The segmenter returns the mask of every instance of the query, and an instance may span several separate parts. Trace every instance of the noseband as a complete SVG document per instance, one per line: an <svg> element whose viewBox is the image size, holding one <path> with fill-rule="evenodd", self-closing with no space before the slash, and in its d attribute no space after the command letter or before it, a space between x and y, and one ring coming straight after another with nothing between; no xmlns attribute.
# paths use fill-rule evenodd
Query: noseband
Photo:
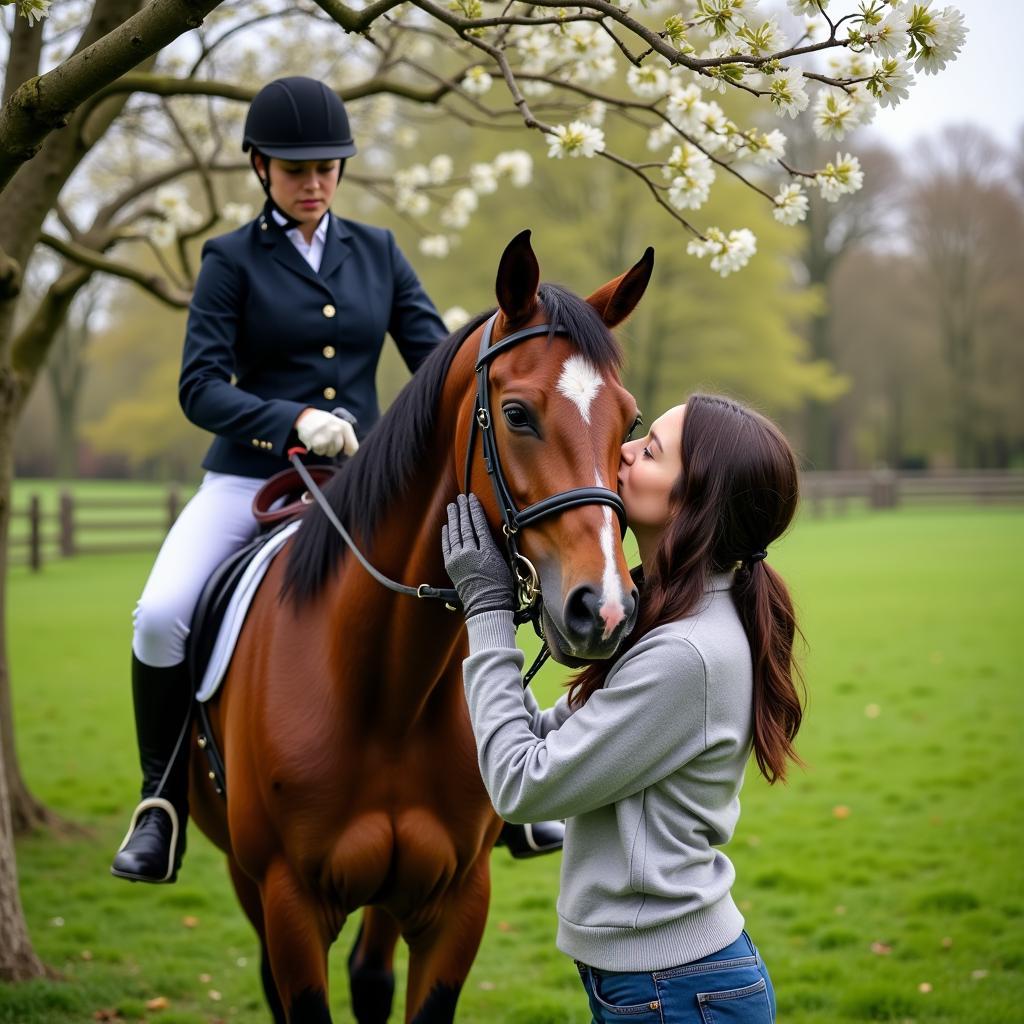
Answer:
<svg viewBox="0 0 1024 1024"><path fill-rule="evenodd" d="M582 487L559 492L518 510L502 469L494 431L489 392L489 367L494 358L523 341L543 335L567 332L564 328L543 324L525 328L508 335L492 345L491 340L497 316L496 312L485 324L475 370L477 385L476 406L467 447L465 467L465 492L469 493L475 441L479 427L485 465L494 489L511 566L517 579L518 623L532 620L539 633L539 577L533 564L519 552L515 537L520 530L550 516L584 505L597 504L610 506L616 512L622 534L626 531L626 512L622 500L615 491L601 487ZM306 449L293 448L288 451L289 458L312 497L370 575L384 586L396 592L417 597L443 600L453 610L459 606L457 591L452 588L439 588L424 584L414 587L391 580L370 564L341 523L299 457ZM536 670L538 663L528 675L527 682Z"/></svg>

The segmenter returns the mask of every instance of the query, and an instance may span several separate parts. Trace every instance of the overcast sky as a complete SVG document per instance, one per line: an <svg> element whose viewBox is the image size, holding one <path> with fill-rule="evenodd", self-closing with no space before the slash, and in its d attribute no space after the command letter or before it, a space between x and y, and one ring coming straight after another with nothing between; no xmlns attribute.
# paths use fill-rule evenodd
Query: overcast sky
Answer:
<svg viewBox="0 0 1024 1024"><path fill-rule="evenodd" d="M945 124L969 122L986 128L1006 145L1014 145L1024 124L1024 87L1015 71L1018 19L1024 7L1018 0L936 0L935 7L954 6L963 12L968 30L967 39L958 59L937 76L917 75L908 99L894 109L880 109L870 129L892 147L905 147L922 134L931 134Z"/></svg>

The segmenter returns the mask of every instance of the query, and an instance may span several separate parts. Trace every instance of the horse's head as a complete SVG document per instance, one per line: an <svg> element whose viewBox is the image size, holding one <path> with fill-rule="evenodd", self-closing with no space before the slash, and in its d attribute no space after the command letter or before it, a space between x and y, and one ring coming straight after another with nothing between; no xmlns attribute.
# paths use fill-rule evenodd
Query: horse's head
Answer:
<svg viewBox="0 0 1024 1024"><path fill-rule="evenodd" d="M551 285L540 286L538 263L525 230L508 245L498 267L496 289L499 308L490 327L490 356L485 363L489 415L478 416L486 425L479 432L492 447L510 502L528 520L512 536L512 546L535 566L541 583L543 626L553 657L572 665L611 655L636 621L637 597L620 544L620 513L615 492L621 445L637 418L636 402L619 379L620 351L609 330L628 316L643 295L653 268L653 249L648 249L636 265L583 300ZM500 543L503 517L494 488L485 479L478 456L470 484L486 507ZM545 323L554 329L530 336L526 330ZM552 498L553 509L545 503L531 516L531 506ZM464 416L465 432L469 433L470 416ZM591 493L566 494L588 488ZM515 342L518 332L528 335Z"/></svg>

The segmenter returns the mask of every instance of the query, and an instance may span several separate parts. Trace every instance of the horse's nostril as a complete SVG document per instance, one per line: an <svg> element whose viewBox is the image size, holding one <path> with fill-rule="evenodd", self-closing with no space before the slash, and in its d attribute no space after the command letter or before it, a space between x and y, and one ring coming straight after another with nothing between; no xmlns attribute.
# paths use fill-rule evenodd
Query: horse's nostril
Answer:
<svg viewBox="0 0 1024 1024"><path fill-rule="evenodd" d="M588 585L581 585L572 590L565 603L565 624L569 632L578 638L588 637L600 622L600 599L596 590Z"/></svg>

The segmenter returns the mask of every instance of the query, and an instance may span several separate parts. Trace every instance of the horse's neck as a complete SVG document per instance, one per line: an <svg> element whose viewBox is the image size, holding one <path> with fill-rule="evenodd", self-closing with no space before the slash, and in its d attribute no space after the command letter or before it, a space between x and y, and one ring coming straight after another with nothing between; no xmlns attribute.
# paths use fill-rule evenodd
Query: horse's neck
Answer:
<svg viewBox="0 0 1024 1024"><path fill-rule="evenodd" d="M464 653L464 621L460 612L448 610L439 599L421 599L392 592L358 570L343 573L337 584L335 626L340 636L350 633L354 615L372 631L355 650L345 651L347 686L358 685L353 678L372 680L376 705L396 720L395 728L417 717L442 684L461 687L460 663ZM385 575L409 585L452 586L443 564L440 535L447 503L453 500L459 488L457 465L464 456L456 442L458 409L472 383L472 368L459 353L454 361L440 403L429 453L422 459L402 493L395 496L367 546L372 563Z"/></svg>

